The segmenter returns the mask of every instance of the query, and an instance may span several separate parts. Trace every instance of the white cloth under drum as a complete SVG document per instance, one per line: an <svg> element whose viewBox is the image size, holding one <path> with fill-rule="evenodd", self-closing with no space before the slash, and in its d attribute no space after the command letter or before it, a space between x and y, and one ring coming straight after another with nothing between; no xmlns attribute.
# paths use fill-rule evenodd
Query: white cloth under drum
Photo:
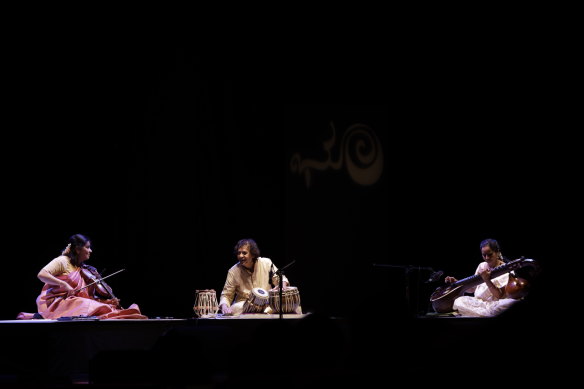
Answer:
<svg viewBox="0 0 584 389"><path fill-rule="evenodd" d="M517 300L508 298L496 299L491 293L486 283L480 283L474 290L474 296L462 296L457 298L454 302L453 309L458 311L462 316L483 317L489 317L498 315L514 304ZM491 280L496 287L501 288L506 286L509 280L509 274L506 273ZM477 268L475 274L479 274L487 266L486 262L481 262ZM472 289L468 291L473 292Z"/></svg>
<svg viewBox="0 0 584 389"><path fill-rule="evenodd" d="M269 277L270 270L273 272L272 281L274 285L278 285L278 277L275 273L278 269L269 258L263 257L258 257L253 272L249 271L238 262L228 270L227 278L220 297L219 305L226 304L232 308L234 316L242 313L243 307L253 288L259 287L267 291L271 289ZM265 313L272 313L271 308L267 307ZM283 280L289 284L288 278L284 275ZM300 306L295 313L302 313Z"/></svg>

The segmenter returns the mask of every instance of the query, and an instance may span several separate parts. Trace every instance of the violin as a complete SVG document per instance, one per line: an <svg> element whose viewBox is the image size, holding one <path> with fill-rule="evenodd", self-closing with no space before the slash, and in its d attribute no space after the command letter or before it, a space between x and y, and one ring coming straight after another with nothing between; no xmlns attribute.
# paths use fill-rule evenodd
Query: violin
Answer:
<svg viewBox="0 0 584 389"><path fill-rule="evenodd" d="M114 300L115 304L119 306L119 299L116 298L110 286L104 281L99 273L95 267L89 265L83 264L81 268L81 273L84 278L89 285L88 292L96 299Z"/></svg>

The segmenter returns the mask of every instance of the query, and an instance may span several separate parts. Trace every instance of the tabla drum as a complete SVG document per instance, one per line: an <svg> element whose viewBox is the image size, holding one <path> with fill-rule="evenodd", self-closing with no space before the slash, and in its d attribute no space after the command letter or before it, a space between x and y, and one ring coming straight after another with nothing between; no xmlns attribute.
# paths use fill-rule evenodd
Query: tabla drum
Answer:
<svg viewBox="0 0 584 389"><path fill-rule="evenodd" d="M267 291L262 288L257 287L253 288L247 300L244 304L242 313L261 313L268 307L269 303L269 295Z"/></svg>
<svg viewBox="0 0 584 389"><path fill-rule="evenodd" d="M297 288L292 286L288 286L283 288L282 293L282 313L296 313L296 309L300 306L300 297L299 292ZM269 302L270 306L275 313L280 313L280 298L278 290L269 290Z"/></svg>
<svg viewBox="0 0 584 389"><path fill-rule="evenodd" d="M217 314L218 310L218 302L215 290L211 289L205 290L196 290L195 303L193 307L195 313L197 317L202 318L206 318L213 317Z"/></svg>

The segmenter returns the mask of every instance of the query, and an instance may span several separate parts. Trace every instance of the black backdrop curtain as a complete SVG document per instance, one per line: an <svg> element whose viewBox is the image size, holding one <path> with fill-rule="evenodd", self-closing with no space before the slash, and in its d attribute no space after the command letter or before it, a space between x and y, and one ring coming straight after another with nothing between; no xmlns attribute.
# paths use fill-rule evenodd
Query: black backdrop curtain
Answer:
<svg viewBox="0 0 584 389"><path fill-rule="evenodd" d="M122 41L114 45L88 45L80 49L39 47L24 51L12 68L7 109L12 119L5 132L3 161L9 226L2 235L7 257L18 261L18 273L11 282L20 293L1 311L4 319L14 318L19 311L35 311L34 301L42 286L35 273L62 250L68 235L84 232L94 241L93 265L107 274L123 267L127 270L109 281L124 306L136 301L147 316L191 317L196 289L215 289L219 295L228 268L233 264L232 249L237 240L248 236L257 240L263 253L281 267L296 260L286 273L299 290L305 309L343 315L368 310L375 301L400 311L404 301L401 269L379 274L372 263L434 267L462 277L471 274L480 260L478 245L483 238L498 238L507 257L530 256L543 261L553 256L558 201L555 196L565 164L549 154L549 132L535 132L534 127L546 129L545 116L510 79L473 79L470 72L437 64L430 73L395 56L398 70L372 66L332 68L333 59L307 62L306 57L269 58L269 62L244 60L191 45L152 42L148 44ZM416 309L424 310L429 286L421 283L428 274L415 272ZM435 76L439 69L450 73L454 86ZM294 169L294 161L317 164L300 171Z"/></svg>

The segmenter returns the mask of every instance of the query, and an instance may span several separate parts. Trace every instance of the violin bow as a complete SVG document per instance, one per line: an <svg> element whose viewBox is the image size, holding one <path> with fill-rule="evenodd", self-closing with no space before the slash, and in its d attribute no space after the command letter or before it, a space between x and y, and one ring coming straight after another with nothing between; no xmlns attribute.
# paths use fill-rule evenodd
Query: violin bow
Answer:
<svg viewBox="0 0 584 389"><path fill-rule="evenodd" d="M83 287L74 290L70 293L74 293L86 288L103 280L116 274L121 272L125 270L126 269L121 269L104 277L102 277L88 284Z"/></svg>

